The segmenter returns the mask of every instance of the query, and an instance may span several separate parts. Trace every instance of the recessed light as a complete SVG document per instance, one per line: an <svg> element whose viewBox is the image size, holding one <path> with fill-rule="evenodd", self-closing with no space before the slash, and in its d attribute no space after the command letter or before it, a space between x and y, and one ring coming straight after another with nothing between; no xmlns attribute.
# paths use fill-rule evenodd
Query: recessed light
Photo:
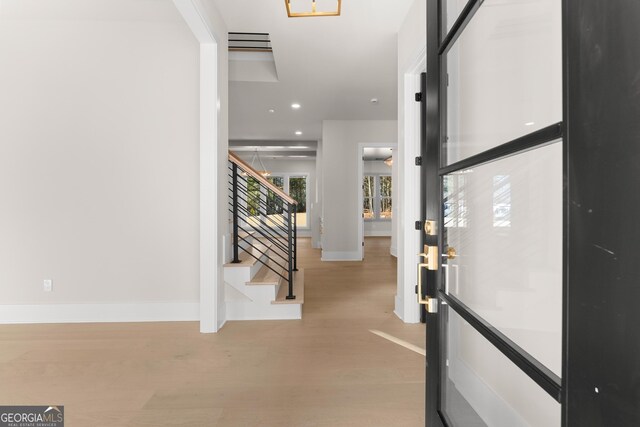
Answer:
<svg viewBox="0 0 640 427"><path fill-rule="evenodd" d="M302 135L302 131L295 131L295 134L298 135Z"/></svg>
<svg viewBox="0 0 640 427"><path fill-rule="evenodd" d="M293 109L297 109L301 108L301 105L298 103L293 103L292 105L291 103L291 108Z"/></svg>
<svg viewBox="0 0 640 427"><path fill-rule="evenodd" d="M525 126L531 126L535 124L534 122L529 122L525 123Z"/></svg>
<svg viewBox="0 0 640 427"><path fill-rule="evenodd" d="M275 113L275 109L272 108L267 111L270 113Z"/></svg>

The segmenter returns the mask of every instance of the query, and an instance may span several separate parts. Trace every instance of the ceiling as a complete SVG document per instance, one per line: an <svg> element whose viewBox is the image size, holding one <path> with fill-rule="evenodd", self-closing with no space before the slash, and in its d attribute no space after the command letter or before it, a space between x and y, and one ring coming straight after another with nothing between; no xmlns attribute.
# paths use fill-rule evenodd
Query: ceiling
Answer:
<svg viewBox="0 0 640 427"><path fill-rule="evenodd" d="M167 22L183 24L183 20L171 0L59 0L53 1L31 0L0 0L0 19L25 20L72 21L78 21L82 20L100 22Z"/></svg>
<svg viewBox="0 0 640 427"><path fill-rule="evenodd" d="M363 159L368 161L377 160L384 160L392 156L392 148L372 147L365 147L363 150Z"/></svg>
<svg viewBox="0 0 640 427"><path fill-rule="evenodd" d="M229 139L280 140L317 140L321 138L321 122L327 119L355 120L360 119L397 119L397 33L413 0L343 0L341 17L288 18L284 0L215 0L229 31L269 33L279 82L245 82L231 81L229 88ZM291 103L298 103L302 106L297 111L291 108ZM375 105L369 101L373 98L379 99ZM302 135L295 135L295 131L301 131Z"/></svg>
<svg viewBox="0 0 640 427"><path fill-rule="evenodd" d="M269 141L259 140L229 140L229 149L244 158L251 157L257 152L261 158L269 158L274 159L278 158L287 159L294 159L315 158L317 150L317 141L310 140L290 141L285 141L273 140Z"/></svg>

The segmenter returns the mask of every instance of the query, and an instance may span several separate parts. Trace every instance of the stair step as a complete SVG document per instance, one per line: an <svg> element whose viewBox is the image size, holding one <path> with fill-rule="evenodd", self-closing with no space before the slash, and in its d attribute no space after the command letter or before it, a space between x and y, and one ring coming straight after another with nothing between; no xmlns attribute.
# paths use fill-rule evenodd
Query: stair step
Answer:
<svg viewBox="0 0 640 427"><path fill-rule="evenodd" d="M281 280L280 287L277 294L276 299L271 304L304 304L304 271L305 270L301 269L294 273L294 289L293 289L296 299L292 300L287 300L286 297L288 293L288 287L287 283L283 280Z"/></svg>
<svg viewBox="0 0 640 427"><path fill-rule="evenodd" d="M240 230L238 234L239 239L242 243L243 240L241 239L248 239L252 237L257 233L254 231L247 232ZM233 238L233 233L232 236Z"/></svg>
<svg viewBox="0 0 640 427"><path fill-rule="evenodd" d="M239 253L240 263L228 263L223 266L225 267L249 267L254 265L258 262L256 258L260 258L264 256L262 253L268 253L271 247L271 244L254 243L255 248L250 248L250 251L247 252L246 250Z"/></svg>
<svg viewBox="0 0 640 427"><path fill-rule="evenodd" d="M245 284L249 285L278 285L282 278L271 269L265 265L258 271L258 272L250 281ZM277 271L282 271L281 267L272 262L268 263L273 269ZM286 275L283 271L281 274Z"/></svg>

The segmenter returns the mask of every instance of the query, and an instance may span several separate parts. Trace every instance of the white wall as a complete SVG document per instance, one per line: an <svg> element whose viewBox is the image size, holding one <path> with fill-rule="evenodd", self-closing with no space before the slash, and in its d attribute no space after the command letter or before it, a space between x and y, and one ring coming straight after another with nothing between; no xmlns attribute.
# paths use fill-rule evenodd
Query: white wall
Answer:
<svg viewBox="0 0 640 427"><path fill-rule="evenodd" d="M312 228L312 248L322 248L321 238L323 231L323 224L322 219L323 205L322 201L323 189L322 161L323 155L323 143L320 139L318 142L316 154L316 177L315 196L316 194L315 203L315 221L317 221L318 227L316 228Z"/></svg>
<svg viewBox="0 0 640 427"><path fill-rule="evenodd" d="M397 136L397 124L396 120L358 121L349 121L329 120L323 122L322 185L323 219L322 260L347 260L360 259L358 231L361 208L358 203L361 180L358 174L358 163L362 161L358 144L369 143L384 143L395 144Z"/></svg>
<svg viewBox="0 0 640 427"><path fill-rule="evenodd" d="M393 163L391 168L392 178L392 194L393 196L391 228L391 241L390 254L396 257L398 256L397 243L399 239L398 234L399 230L398 223L398 217L402 211L399 207L399 196L401 189L398 181L399 177L398 172L398 149L397 146L392 149L392 155Z"/></svg>
<svg viewBox="0 0 640 427"><path fill-rule="evenodd" d="M3 1L0 17L0 181L1 208L0 213L0 293L0 321L165 320L199 318L199 45L171 1L101 1L60 0L53 6L41 1ZM219 92L222 118L218 138L226 141L226 74L220 73L224 88ZM53 293L42 292L42 279L53 279Z"/></svg>
<svg viewBox="0 0 640 427"><path fill-rule="evenodd" d="M392 233L392 220L366 220L364 223L364 236L384 236L391 237ZM388 175L392 176L392 168L385 164L384 161L363 161L363 176L369 174L384 175Z"/></svg>
<svg viewBox="0 0 640 427"><path fill-rule="evenodd" d="M393 190L399 196L394 202L394 208L398 205L400 212L393 217L398 219L395 224L398 238L397 244L398 262L398 285L394 312L405 322L414 323L419 322L419 313L414 290L416 283L416 266L419 261L417 255L420 251L420 234L414 228L414 222L420 218L419 201L420 196L419 169L414 164L414 158L420 154L419 145L420 105L413 100L414 93L419 91L420 73L425 70L426 20L426 1L415 0L398 33L398 152L394 164L397 168L397 180L394 176L394 185L398 183L399 191Z"/></svg>

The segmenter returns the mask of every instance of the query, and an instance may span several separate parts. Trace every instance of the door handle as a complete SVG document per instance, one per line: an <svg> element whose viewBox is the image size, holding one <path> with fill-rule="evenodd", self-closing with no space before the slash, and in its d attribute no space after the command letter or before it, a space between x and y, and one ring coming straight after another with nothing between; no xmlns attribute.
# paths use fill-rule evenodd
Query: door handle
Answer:
<svg viewBox="0 0 640 427"><path fill-rule="evenodd" d="M422 269L425 268L430 271L434 271L438 269L438 246L425 246L425 252L418 255L424 258L425 262L418 264L418 303L426 306L427 313L437 313L438 303L438 299L429 297L423 298L422 285Z"/></svg>

